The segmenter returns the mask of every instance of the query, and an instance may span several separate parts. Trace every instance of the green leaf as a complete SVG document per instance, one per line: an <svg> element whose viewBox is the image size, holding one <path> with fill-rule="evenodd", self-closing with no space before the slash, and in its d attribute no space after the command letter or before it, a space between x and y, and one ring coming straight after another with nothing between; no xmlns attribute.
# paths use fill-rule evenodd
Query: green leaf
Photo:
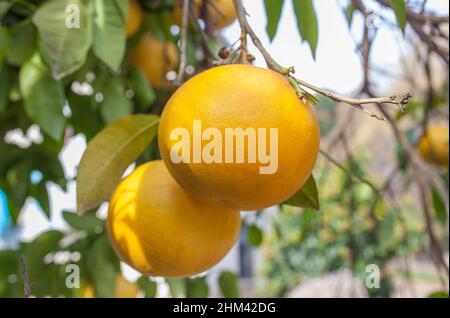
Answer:
<svg viewBox="0 0 450 318"><path fill-rule="evenodd" d="M21 92L25 100L25 110L30 119L39 125L44 132L57 141L62 139L65 128L65 118L62 111L64 100L63 88L60 82L53 79L50 73L43 63L40 57L36 54L33 58L22 67L19 77Z"/></svg>
<svg viewBox="0 0 450 318"><path fill-rule="evenodd" d="M432 202L435 213L438 220L442 225L446 225L448 216L447 215L447 211L446 207L445 202L437 189L433 187L432 190Z"/></svg>
<svg viewBox="0 0 450 318"><path fill-rule="evenodd" d="M6 58L11 42L10 33L9 35L8 29L5 28L0 26L0 73L2 70L5 57Z"/></svg>
<svg viewBox="0 0 450 318"><path fill-rule="evenodd" d="M380 198L381 199L378 199L376 203L374 212L375 216L378 220L383 220L386 216L388 211L384 201Z"/></svg>
<svg viewBox="0 0 450 318"><path fill-rule="evenodd" d="M63 211L63 217L66 222L73 228L79 230L88 231L86 232L96 233L99 229L102 230L104 222L100 219L94 214L86 214L82 216L79 216L73 212Z"/></svg>
<svg viewBox="0 0 450 318"><path fill-rule="evenodd" d="M256 247L260 246L263 240L263 234L259 227L253 224L248 227L247 238L248 242L251 246Z"/></svg>
<svg viewBox="0 0 450 318"><path fill-rule="evenodd" d="M398 24L404 33L406 27L407 21L406 9L406 5L405 0L389 0L389 2L395 14L396 18Z"/></svg>
<svg viewBox="0 0 450 318"><path fill-rule="evenodd" d="M320 207L317 186L314 177L311 175L302 188L288 200L282 203L287 205L305 208L312 208L319 211Z"/></svg>
<svg viewBox="0 0 450 318"><path fill-rule="evenodd" d="M102 116L106 123L111 123L132 113L133 109L131 101L125 96L125 92L123 80L121 77L109 77L108 79L102 80L98 87L97 87L103 95L103 99L100 103L100 111Z"/></svg>
<svg viewBox="0 0 450 318"><path fill-rule="evenodd" d="M126 22L126 15L124 15L118 2L125 2L118 0L94 0L95 15L94 22L94 33L93 50L97 57L112 69L116 71L119 69L125 54L126 44L125 26Z"/></svg>
<svg viewBox="0 0 450 318"><path fill-rule="evenodd" d="M10 33L11 41L9 45L9 49L7 52L7 59L8 63L17 66L21 66L26 62L32 57L34 53L36 48L37 40L36 30L33 25L30 24Z"/></svg>
<svg viewBox="0 0 450 318"><path fill-rule="evenodd" d="M428 298L449 298L449 296L448 292L444 291L436 291L438 292L434 292L428 295Z"/></svg>
<svg viewBox="0 0 450 318"><path fill-rule="evenodd" d="M356 10L354 4L351 2L350 2L347 7L345 11L345 15L349 26L350 27L352 23L354 14Z"/></svg>
<svg viewBox="0 0 450 318"><path fill-rule="evenodd" d="M0 115L4 110L5 112L8 103L9 97L9 81L7 71L0 68Z"/></svg>
<svg viewBox="0 0 450 318"><path fill-rule="evenodd" d="M82 133L86 136L87 141L90 141L103 127L103 121L98 110L93 106L91 100L92 96L78 95L71 92L67 98L72 114L70 118L70 123L72 124L75 134Z"/></svg>
<svg viewBox="0 0 450 318"><path fill-rule="evenodd" d="M154 115L134 115L122 119L110 125L103 130L89 143L88 147L81 160L78 172L77 181L77 213L82 214L86 211L96 207L109 198L120 180L123 173L129 165L135 161L144 150L153 140L156 135L159 118Z"/></svg>
<svg viewBox="0 0 450 318"><path fill-rule="evenodd" d="M318 37L319 35L317 18L315 10L313 4L313 0L293 0L293 5L297 23L298 30L301 36L304 41L308 42L312 52L314 59L316 55L316 50L318 42Z"/></svg>
<svg viewBox="0 0 450 318"><path fill-rule="evenodd" d="M185 296L186 292L186 281L185 279L177 278L166 278L165 281L168 284L172 297L177 298Z"/></svg>
<svg viewBox="0 0 450 318"><path fill-rule="evenodd" d="M266 14L267 18L266 31L269 37L270 41L274 41L273 40L277 32L278 27L280 20L281 15L283 6L284 4L284 0L264 0Z"/></svg>
<svg viewBox="0 0 450 318"><path fill-rule="evenodd" d="M90 276L95 287L96 295L101 298L106 297L110 298L115 296L116 277L119 273L120 267L120 263L110 245L108 239L107 235L102 235L95 241L86 256L87 266Z"/></svg>
<svg viewBox="0 0 450 318"><path fill-rule="evenodd" d="M41 209L48 218L50 218L50 206L49 197L45 182L40 182L40 183L36 185L30 184L30 186L29 195L34 198Z"/></svg>
<svg viewBox="0 0 450 318"><path fill-rule="evenodd" d="M155 92L148 82L144 73L141 69L137 68L133 68L130 75L131 83L135 95L135 99L140 108L141 111L146 111L150 109L152 105L152 103L156 100L156 96Z"/></svg>
<svg viewBox="0 0 450 318"><path fill-rule="evenodd" d="M0 21L9 10L12 7L13 3L11 2L1 2L0 5Z"/></svg>
<svg viewBox="0 0 450 318"><path fill-rule="evenodd" d="M149 278L144 276L138 280L138 284L140 288L144 291L144 297L147 298L155 298L157 293L157 283Z"/></svg>
<svg viewBox="0 0 450 318"><path fill-rule="evenodd" d="M223 296L223 297L230 298L236 298L240 297L239 286L239 280L238 276L234 273L232 272L226 271L221 273L218 280L220 289Z"/></svg>
<svg viewBox="0 0 450 318"><path fill-rule="evenodd" d="M37 27L52 68L53 75L56 79L60 79L67 75L72 73L78 69L84 64L87 54L92 43L92 16L81 0L53 0L45 3L34 13L32 20Z"/></svg>
<svg viewBox="0 0 450 318"><path fill-rule="evenodd" d="M186 284L186 297L189 298L207 298L209 293L209 289L205 278L203 277L197 277L199 278L187 279Z"/></svg>

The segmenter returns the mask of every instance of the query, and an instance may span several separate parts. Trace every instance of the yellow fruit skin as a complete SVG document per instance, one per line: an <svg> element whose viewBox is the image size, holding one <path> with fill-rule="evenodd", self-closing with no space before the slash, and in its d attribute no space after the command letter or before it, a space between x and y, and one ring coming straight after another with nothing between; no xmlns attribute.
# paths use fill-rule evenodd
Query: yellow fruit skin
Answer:
<svg viewBox="0 0 450 318"><path fill-rule="evenodd" d="M176 91L168 102L162 115L159 130L159 145L162 156L170 172L182 187L199 197L206 197L217 201L227 206L246 211L262 209L279 203L291 197L306 182L312 171L318 154L320 139L320 132L315 113L311 106L302 102L288 81L281 75L269 70L247 65L228 65L214 68L204 72L191 79ZM224 136L225 128L267 128L278 128L278 171L274 174L260 174L260 164L186 163L174 164L170 158L170 151L177 140L169 140L172 130L179 127L186 128L193 137L193 120L201 120L203 129L211 127L218 128ZM224 140L221 148L226 149Z"/></svg>
<svg viewBox="0 0 450 318"><path fill-rule="evenodd" d="M419 142L418 147L419 153L423 160L436 165L444 166L448 167L449 163L449 127L445 126L430 126L424 135Z"/></svg>
<svg viewBox="0 0 450 318"><path fill-rule="evenodd" d="M200 200L191 196L179 186L171 176L162 161L155 161L142 165L121 182L111 199L108 220L108 230L112 244L120 258L138 271L145 275L171 277L185 277L204 272L221 260L229 251L238 237L240 228L240 215L238 211L225 208L209 201Z"/></svg>
<svg viewBox="0 0 450 318"><path fill-rule="evenodd" d="M129 3L128 15L127 19L126 30L126 37L129 38L135 34L137 32L141 25L143 20L143 16L142 11L137 0L130 0Z"/></svg>
<svg viewBox="0 0 450 318"><path fill-rule="evenodd" d="M139 289L137 285L126 280L119 274L116 279L115 294L115 298L137 298L139 291ZM87 284L82 293L82 298L95 298L95 287L91 284Z"/></svg>
<svg viewBox="0 0 450 318"><path fill-rule="evenodd" d="M162 42L150 34L144 35L131 54L131 61L144 72L149 83L155 88L168 88L171 84L166 78L166 74L170 71L176 70L178 59L178 54L177 47L171 42Z"/></svg>
<svg viewBox="0 0 450 318"><path fill-rule="evenodd" d="M208 4L208 16L212 25L213 29L221 29L229 25L235 21L237 17L233 2L232 0L213 0L214 6ZM175 25L181 25L182 17L182 8L181 1L178 1L176 5L172 14L172 19ZM193 2L196 13L198 17L201 17L202 4L203 0L194 0Z"/></svg>

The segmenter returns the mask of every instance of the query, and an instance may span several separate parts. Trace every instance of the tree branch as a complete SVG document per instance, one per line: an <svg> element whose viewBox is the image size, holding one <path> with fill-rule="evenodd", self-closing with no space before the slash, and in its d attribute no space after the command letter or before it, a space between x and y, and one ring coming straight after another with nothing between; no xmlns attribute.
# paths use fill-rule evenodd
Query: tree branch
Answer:
<svg viewBox="0 0 450 318"><path fill-rule="evenodd" d="M253 43L263 56L269 69L273 70L285 76L287 76L300 98L305 99L310 102L314 103L317 99L305 91L299 86L303 86L336 101L348 104L368 114L373 117L383 121L383 117L367 110L363 105L372 104L393 104L398 106L402 112L404 111L406 105L411 97L411 95L407 94L398 100L395 96L390 97L367 99L360 100L341 96L317 87L302 80L293 77L291 74L295 73L294 67L284 67L277 63L266 49L248 22L246 13L241 0L233 0L238 19L242 33L242 37L250 36ZM246 54L246 45L244 48ZM243 43L241 42L241 48Z"/></svg>
<svg viewBox="0 0 450 318"><path fill-rule="evenodd" d="M187 60L186 53L186 47L187 37L188 29L187 31L188 24L188 20L190 4L190 0L183 0L182 7L182 23L181 27L180 50L180 62L178 74L176 83L178 86L182 84L184 78L186 67Z"/></svg>

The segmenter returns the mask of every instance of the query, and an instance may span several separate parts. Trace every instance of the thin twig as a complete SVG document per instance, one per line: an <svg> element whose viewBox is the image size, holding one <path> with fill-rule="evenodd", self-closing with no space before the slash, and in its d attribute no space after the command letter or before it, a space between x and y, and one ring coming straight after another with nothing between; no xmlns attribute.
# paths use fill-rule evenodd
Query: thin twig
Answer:
<svg viewBox="0 0 450 318"><path fill-rule="evenodd" d="M354 179L360 183L365 184L370 187L378 198L382 197L382 194L380 190L370 181L363 177L351 172L344 166L333 158L333 157L323 150L320 150L320 154L322 155L329 161L341 170L351 178Z"/></svg>
<svg viewBox="0 0 450 318"><path fill-rule="evenodd" d="M186 48L188 28L188 18L189 14L190 0L183 0L182 9L182 23L181 27L180 50L180 62L178 74L177 79L177 85L181 85L183 81L187 63Z"/></svg>
<svg viewBox="0 0 450 318"><path fill-rule="evenodd" d="M20 257L20 262L22 266L22 272L24 287L24 297L26 298L30 298L31 294L31 285L29 280L28 271L25 261L23 256Z"/></svg>
<svg viewBox="0 0 450 318"><path fill-rule="evenodd" d="M384 119L380 116L365 109L363 105L370 104L393 104L398 106L402 112L404 111L406 105L411 97L411 95L407 94L400 99L396 97L390 97L366 99L356 99L340 96L326 90L318 88L302 80L295 78L290 74L295 73L294 67L284 67L277 63L272 57L262 44L262 43L251 27L247 19L247 15L243 6L241 0L233 0L239 23L241 28L242 35L249 35L253 43L263 56L269 69L271 69L283 75L288 76L291 83L296 90L300 98L304 98L308 101L314 101L314 97L302 89L299 85L303 86L332 99L336 101L348 104L368 114L372 117L382 120Z"/></svg>
<svg viewBox="0 0 450 318"><path fill-rule="evenodd" d="M371 104L389 104L398 106L401 111L404 112L407 104L412 96L412 95L408 93L400 98L400 99L396 96L374 98L360 99L347 97L333 93L327 90L319 88L300 79L295 79L299 84L310 89L327 97L337 102L342 102L352 106L356 107L361 110L366 112L373 117L375 117L378 119L384 120L384 118L376 114L372 113L368 111L361 106Z"/></svg>

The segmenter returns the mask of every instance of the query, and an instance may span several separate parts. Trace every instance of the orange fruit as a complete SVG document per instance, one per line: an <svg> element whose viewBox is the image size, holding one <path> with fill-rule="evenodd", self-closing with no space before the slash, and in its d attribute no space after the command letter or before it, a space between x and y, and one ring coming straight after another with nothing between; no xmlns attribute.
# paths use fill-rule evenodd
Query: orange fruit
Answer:
<svg viewBox="0 0 450 318"><path fill-rule="evenodd" d="M115 293L114 298L137 298L139 291L139 289L137 285L126 280L119 274L116 279ZM91 284L87 284L82 293L82 298L95 298L95 287Z"/></svg>
<svg viewBox="0 0 450 318"><path fill-rule="evenodd" d="M236 13L233 2L232 0L217 0L212 2L212 4L206 4L208 8L208 16L212 25L214 29L221 29L233 23L236 19ZM182 17L182 2L177 0L174 10L172 14L172 18L175 25L181 25ZM192 1L196 14L201 19L203 0L194 0Z"/></svg>
<svg viewBox="0 0 450 318"><path fill-rule="evenodd" d="M170 87L170 83L167 79L166 76L168 72L176 70L178 59L178 53L176 45L171 42L162 42L150 34L146 34L142 38L132 52L131 57L132 62L142 70L150 84L155 88L166 88Z"/></svg>
<svg viewBox="0 0 450 318"><path fill-rule="evenodd" d="M240 215L238 211L226 208L209 201L198 199L193 197L181 188L170 175L162 161L154 161L142 165L129 176L122 181L111 198L108 219L108 228L110 239L115 250L121 259L135 269L145 275L171 277L180 277L193 275L206 271L222 259L232 247L238 237L240 228Z"/></svg>
<svg viewBox="0 0 450 318"><path fill-rule="evenodd" d="M172 175L182 187L196 196L211 199L230 207L242 210L259 210L279 203L289 198L299 190L311 174L319 151L320 132L315 113L311 106L301 101L287 79L278 73L265 69L247 65L227 65L214 68L199 74L188 81L175 92L168 102L163 112L159 128L159 145L162 157ZM226 137L232 129L239 134L239 129L248 133L244 140L231 139ZM182 129L192 145L190 149L180 147L181 138L178 134ZM203 133L202 140L198 141L199 122ZM272 160L267 160L261 152L272 155ZM180 155L186 157L180 162ZM275 149L270 151L272 143ZM214 142L216 147L209 146Z"/></svg>
<svg viewBox="0 0 450 318"><path fill-rule="evenodd" d="M126 34L127 38L129 38L135 34L139 29L141 25L143 20L143 16L142 11L139 4L137 0L130 0L129 3L128 15L127 19L126 30Z"/></svg>
<svg viewBox="0 0 450 318"><path fill-rule="evenodd" d="M430 126L428 128L420 140L418 146L418 151L422 159L430 163L437 165L444 166L448 166L449 162L449 127L441 125L436 125Z"/></svg>

